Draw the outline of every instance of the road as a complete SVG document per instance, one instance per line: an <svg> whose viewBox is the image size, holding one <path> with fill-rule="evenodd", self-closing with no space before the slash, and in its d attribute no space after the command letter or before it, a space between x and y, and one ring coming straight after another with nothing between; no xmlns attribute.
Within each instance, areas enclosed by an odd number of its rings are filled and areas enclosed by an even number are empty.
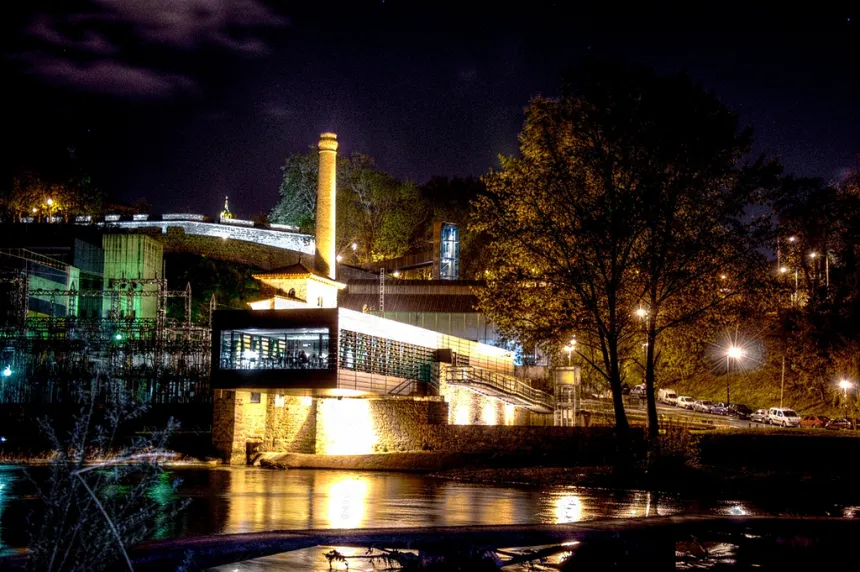
<svg viewBox="0 0 860 572"><path fill-rule="evenodd" d="M672 418L681 422L700 423L724 428L763 429L774 429L778 427L761 423L756 423L749 420L742 420L732 417L703 413L658 403L657 410L659 416ZM599 411L612 411L611 401L601 399L583 400L582 408L586 410ZM645 401L625 396L625 407L628 413L634 416L638 414L645 415Z"/></svg>

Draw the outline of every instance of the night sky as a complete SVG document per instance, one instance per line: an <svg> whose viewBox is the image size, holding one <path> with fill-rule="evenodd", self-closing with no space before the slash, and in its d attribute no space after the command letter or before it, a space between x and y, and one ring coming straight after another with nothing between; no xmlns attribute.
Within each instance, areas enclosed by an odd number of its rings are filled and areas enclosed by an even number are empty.
<svg viewBox="0 0 860 572"><path fill-rule="evenodd" d="M527 2L482 4L386 0L382 2L267 2L260 0L71 0L19 2L4 8L2 24L4 180L24 167L41 168L69 148L102 188L121 201L149 200L155 212L193 211L216 215L227 193L236 215L249 217L274 205L284 157L316 143L320 131L337 131L342 151L372 154L382 169L422 183L433 175L480 175L496 165L497 154L515 154L525 106L532 95L557 95L562 71L589 55L651 65L662 71L684 71L714 91L756 131L757 151L781 158L789 173L835 180L856 165L860 145L860 13L806 3L798 12L750 12L750 8L708 2L708 11L630 11L620 3Z"/></svg>

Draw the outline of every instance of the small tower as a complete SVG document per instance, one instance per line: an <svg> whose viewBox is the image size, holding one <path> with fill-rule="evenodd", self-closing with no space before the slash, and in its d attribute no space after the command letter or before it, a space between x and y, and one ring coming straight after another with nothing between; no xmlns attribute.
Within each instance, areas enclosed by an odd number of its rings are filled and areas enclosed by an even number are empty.
<svg viewBox="0 0 860 572"><path fill-rule="evenodd" d="M220 214L220 219L233 219L233 213L229 209L228 201L229 197L225 195L225 199L224 208Z"/></svg>

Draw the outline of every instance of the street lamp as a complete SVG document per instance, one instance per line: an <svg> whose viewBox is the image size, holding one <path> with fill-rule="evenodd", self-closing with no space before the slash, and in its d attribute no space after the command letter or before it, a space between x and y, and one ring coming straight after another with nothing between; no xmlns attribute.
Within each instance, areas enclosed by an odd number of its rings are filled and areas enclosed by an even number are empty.
<svg viewBox="0 0 860 572"><path fill-rule="evenodd" d="M48 223L52 222L52 217L53 199L49 197L46 202L48 207Z"/></svg>
<svg viewBox="0 0 860 572"><path fill-rule="evenodd" d="M564 350L567 352L568 356L568 366L572 365L571 364L571 355L575 348L577 341L574 337L566 347L565 345Z"/></svg>
<svg viewBox="0 0 860 572"><path fill-rule="evenodd" d="M745 357L746 353L744 349L733 344L726 349L727 366L726 381L726 395L727 393L726 404L730 405L730 377L731 369L730 365L732 360L738 362Z"/></svg>
<svg viewBox="0 0 860 572"><path fill-rule="evenodd" d="M846 379L840 380L838 385L843 391L843 400L845 404L846 418L849 419L848 391L850 389L854 387L854 383Z"/></svg>
<svg viewBox="0 0 860 572"><path fill-rule="evenodd" d="M640 306L636 311L636 316L642 319L646 317L648 313L646 309Z"/></svg>

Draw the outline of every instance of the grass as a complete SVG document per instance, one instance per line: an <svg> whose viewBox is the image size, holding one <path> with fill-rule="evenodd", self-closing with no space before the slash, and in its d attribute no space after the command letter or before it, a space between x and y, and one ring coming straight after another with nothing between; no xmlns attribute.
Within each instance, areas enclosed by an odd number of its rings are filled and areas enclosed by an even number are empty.
<svg viewBox="0 0 860 572"><path fill-rule="evenodd" d="M780 379L773 380L767 375L749 372L740 374L731 374L729 382L729 389L732 403L744 403L754 410L780 406ZM822 401L820 397L794 385L786 380L783 402L784 406L794 409L800 415L811 414L826 415L832 418L845 416L845 408L834 407ZM679 396L688 395L698 399L708 399L717 402L726 401L726 377L706 374L696 378L677 382L671 386Z"/></svg>

